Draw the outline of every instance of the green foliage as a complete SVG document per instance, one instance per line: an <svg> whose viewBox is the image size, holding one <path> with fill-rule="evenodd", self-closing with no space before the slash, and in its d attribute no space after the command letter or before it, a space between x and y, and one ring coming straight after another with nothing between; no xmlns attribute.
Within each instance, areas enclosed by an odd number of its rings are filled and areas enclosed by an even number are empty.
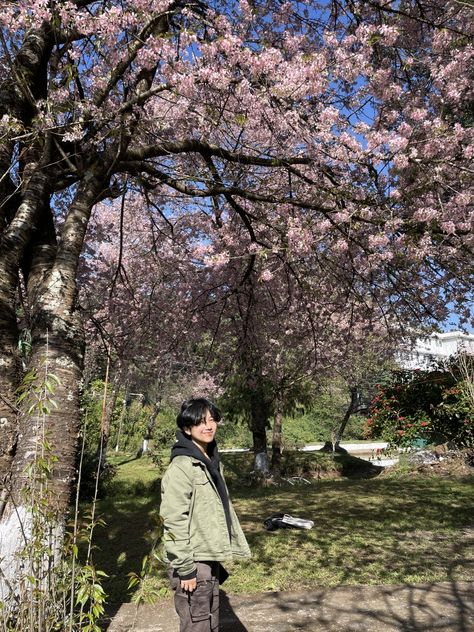
<svg viewBox="0 0 474 632"><path fill-rule="evenodd" d="M169 407L165 406L159 412L153 434L153 443L156 448L160 449L167 448L171 448L171 447L175 441L175 437L177 428L176 423L177 412Z"/></svg>
<svg viewBox="0 0 474 632"><path fill-rule="evenodd" d="M317 401L315 406L305 414L284 419L283 426L283 447L300 448L305 445L324 442L330 439L334 430L341 421L341 416L337 415L335 411L328 408L320 407ZM343 441L360 440L364 438L365 421L365 417L359 415L355 415L350 418L344 434Z"/></svg>
<svg viewBox="0 0 474 632"><path fill-rule="evenodd" d="M332 379L322 384L308 405L299 407L293 416L285 419L283 423L283 445L287 447L301 447L308 444L324 442L332 438L335 431L340 425L349 404L349 396L347 386L339 379ZM362 440L364 431L365 418L360 415L352 415L347 425L344 434L344 440Z"/></svg>
<svg viewBox="0 0 474 632"><path fill-rule="evenodd" d="M44 374L39 374L37 370L33 369L26 373L20 386L17 392L18 396L17 401L18 406L22 408L27 415L50 415L51 409L55 409L59 408L52 396L54 392L54 386L58 384L58 377L48 371L47 363L44 363Z"/></svg>
<svg viewBox="0 0 474 632"><path fill-rule="evenodd" d="M153 411L153 406L145 401L141 394L130 394L121 389L117 394L111 415L110 423L109 452L117 447L121 453L137 453L142 447L143 439L146 434L148 423ZM98 379L90 383L84 393L82 403L83 419L87 419L87 430L85 448L85 455L95 458L100 438L104 387L103 381ZM175 440L176 424L176 411L164 405L160 410L153 432L152 441L157 448L171 446ZM109 388L107 400L107 406L111 406L111 393Z"/></svg>
<svg viewBox="0 0 474 632"><path fill-rule="evenodd" d="M140 449L146 432L148 421L152 412L152 406L144 404L140 398L136 398L131 400L129 404L125 408L119 440L119 449L124 452L135 453ZM112 443L116 443L115 439L118 437L118 416L114 415L112 419L111 430L111 435ZM123 397L117 403L116 407L123 405Z"/></svg>
<svg viewBox="0 0 474 632"><path fill-rule="evenodd" d="M110 447L115 447L118 441L121 451L136 451L140 448L146 428L147 421L151 412L150 406L144 406L142 398L128 397L125 403L126 394L122 389L115 396L109 387L107 395L106 407L111 408L113 403L113 408L110 413ZM102 380L98 379L91 382L84 391L82 403L83 418L87 418L87 431L85 447L85 455L95 455L100 440L101 430L104 384Z"/></svg>
<svg viewBox="0 0 474 632"><path fill-rule="evenodd" d="M96 481L98 466L98 461L97 457L101 431L102 400L104 388L102 380L94 380L85 391L83 395L81 410L82 412L82 422L80 432L80 438L83 448L82 455L76 455L82 457L81 470L81 477L80 494L82 499L89 499L93 497L96 492ZM113 470L105 468L103 474L100 479L97 489L99 496L103 495L105 486L109 479L113 478Z"/></svg>
<svg viewBox="0 0 474 632"><path fill-rule="evenodd" d="M252 410L255 406L255 402L258 401L260 410L268 417L273 413L273 407L272 403L274 398L272 385L269 379L260 376L254 379L253 387L249 389L249 384L243 371L236 370L230 375L226 383L224 394L219 397L218 404L225 418L232 422L245 422L249 427L252 422Z"/></svg>
<svg viewBox="0 0 474 632"><path fill-rule="evenodd" d="M460 374L454 362L450 370L435 370L395 371L386 385L379 385L377 394L371 403L370 416L366 423L366 438L381 438L394 445L409 446L416 440L421 439L431 443L451 442L457 446L472 446L474 441L473 423L474 419L473 403L469 395L469 378Z"/></svg>
<svg viewBox="0 0 474 632"><path fill-rule="evenodd" d="M129 590L133 589L132 597L132 601L138 606L143 603L154 603L157 598L166 594L167 589L159 584L156 580L159 579L159 573L162 569L164 564L160 550L163 534L163 521L157 510L153 513L152 518L154 525L147 535L146 539L150 546L150 552L143 558L140 573L132 572L128 573L129 580L128 585Z"/></svg>
<svg viewBox="0 0 474 632"><path fill-rule="evenodd" d="M333 378L322 383L317 387L309 382L300 382L288 395L285 408L285 416L282 426L282 439L283 447L301 447L308 444L329 440L342 421L350 400L347 384L341 379ZM224 424L218 429L218 442L221 447L252 447L252 438L248 425L251 402L243 381L235 378L231 388L219 401L224 414ZM361 415L352 415L344 432L344 440L360 440L364 438L365 417ZM270 416L267 435L270 444L272 420ZM268 385L266 397L270 397ZM269 411L274 412L270 406Z"/></svg>
<svg viewBox="0 0 474 632"><path fill-rule="evenodd" d="M87 432L85 436L85 453L96 451L100 436L102 401L104 386L102 380L94 380L85 390L83 395L81 408L83 419L87 419Z"/></svg>
<svg viewBox="0 0 474 632"><path fill-rule="evenodd" d="M218 426L216 439L220 448L251 448L252 444L252 435L250 430L248 424L241 420L235 419L234 420L225 418L222 424Z"/></svg>
<svg viewBox="0 0 474 632"><path fill-rule="evenodd" d="M98 624L98 620L104 613L104 606L106 602L106 594L102 586L102 580L107 576L105 572L95 569L93 565L86 564L79 568L75 577L76 591L75 606L79 606L79 611L76 616L76 629L85 632L101 632L101 628Z"/></svg>
<svg viewBox="0 0 474 632"><path fill-rule="evenodd" d="M109 388L106 403L106 409L114 408L106 411L110 416L109 442L107 448L107 456L118 446L122 452L131 452L136 454L141 448L147 425L152 409L151 405L143 405L143 398L129 398L125 401L126 395L125 391L119 391L118 395L114 396ZM104 381L97 379L90 383L83 394L82 405L82 418L81 437L84 442L84 450L82 468L81 491L81 498L85 499L90 498L96 493L96 482L98 466L98 454L101 437L102 414L104 391ZM115 468L108 458L101 468L97 492L100 497L104 496L115 475Z"/></svg>

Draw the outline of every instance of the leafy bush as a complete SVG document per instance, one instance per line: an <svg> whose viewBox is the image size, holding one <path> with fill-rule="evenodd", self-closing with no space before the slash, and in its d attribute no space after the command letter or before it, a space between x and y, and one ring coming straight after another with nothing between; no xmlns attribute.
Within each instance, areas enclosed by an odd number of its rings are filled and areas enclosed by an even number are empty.
<svg viewBox="0 0 474 632"><path fill-rule="evenodd" d="M98 466L98 453L101 431L102 401L104 386L102 380L94 380L84 392L82 402L82 413L80 435L80 442L82 449L77 455L78 462L77 466L79 470L79 459L80 461L81 474L80 493L81 499L91 499L96 492L96 481ZM115 475L115 468L107 463L101 470L97 488L98 497L104 496L106 487Z"/></svg>
<svg viewBox="0 0 474 632"><path fill-rule="evenodd" d="M223 424L219 426L216 437L219 447L224 448L251 448L253 444L252 435L247 423L243 421L233 420L224 420Z"/></svg>
<svg viewBox="0 0 474 632"><path fill-rule="evenodd" d="M365 434L367 438L381 438L394 445L409 446L420 439L432 444L450 442L457 446L472 446L474 438L473 427L473 406L468 394L467 378L459 373L454 362L448 370L437 369L435 370L395 371L386 385L378 385L378 391L371 404L369 418L366 423Z"/></svg>
<svg viewBox="0 0 474 632"><path fill-rule="evenodd" d="M175 435L177 429L176 420L177 411L167 407L164 407L159 413L153 433L153 442L155 447L159 449L167 448L171 448L171 447L175 441Z"/></svg>

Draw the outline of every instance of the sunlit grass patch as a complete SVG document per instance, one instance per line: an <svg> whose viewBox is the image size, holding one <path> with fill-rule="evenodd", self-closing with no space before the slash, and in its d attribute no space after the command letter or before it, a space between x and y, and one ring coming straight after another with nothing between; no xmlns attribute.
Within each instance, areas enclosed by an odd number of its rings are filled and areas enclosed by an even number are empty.
<svg viewBox="0 0 474 632"><path fill-rule="evenodd" d="M473 537L469 527L473 521L473 479L455 480L412 478L406 481L384 478L365 481L326 481L289 490L267 490L266 498L254 499L240 496L235 503L247 532L256 563L253 572L259 575L259 581L265 582L270 575L277 590L294 590L299 588L343 584L385 584L474 578L472 547ZM255 520L257 514L261 521L275 511L283 511L314 520L316 526L310 531L282 530L268 534ZM246 592L256 581L249 576L249 570L236 568L236 573L229 581L229 590Z"/></svg>
<svg viewBox="0 0 474 632"><path fill-rule="evenodd" d="M345 479L313 481L309 484L263 486L249 486L243 474L248 471L251 457L247 454L226 455L226 474L233 502L249 541L254 556L247 562L226 564L231 575L224 588L231 592L257 592L265 590L292 590L344 584L392 584L474 579L474 478L460 478L388 475L370 479L349 480ZM149 459L122 459L116 460L117 474L108 496L99 502L99 510L107 523L107 527L97 530L95 559L97 566L111 575L105 586L112 602L131 600L126 588L129 572L139 570L142 559L150 548L145 536L153 524L152 514L159 508L159 471ZM314 520L315 526L310 530L282 530L267 532L262 525L265 518L276 512L284 512ZM159 582L165 583L164 572Z"/></svg>

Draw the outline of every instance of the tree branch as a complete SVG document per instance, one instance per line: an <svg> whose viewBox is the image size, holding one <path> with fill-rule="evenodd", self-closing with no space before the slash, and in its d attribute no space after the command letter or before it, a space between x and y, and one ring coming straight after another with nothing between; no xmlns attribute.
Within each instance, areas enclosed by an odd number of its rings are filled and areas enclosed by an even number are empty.
<svg viewBox="0 0 474 632"><path fill-rule="evenodd" d="M162 33L166 32L167 26L167 16L173 11L178 2L171 3L166 12L153 16L143 28L138 35L134 43L130 46L129 53L126 59L119 63L112 72L108 82L104 89L98 94L94 100L94 105L99 108L102 105L112 89L116 86L127 70L132 64L138 53L145 45L147 40L153 33L158 32Z"/></svg>
<svg viewBox="0 0 474 632"><path fill-rule="evenodd" d="M141 161L153 158L166 156L174 154L191 153L199 153L204 156L212 156L224 159L230 162L246 165L250 165L270 167L286 167L289 165L307 165L313 163L310 158L303 156L298 157L294 156L282 157L284 158L257 156L238 152L230 151L218 146L194 139L188 139L180 141L164 141L141 147L130 147L124 155L124 160L129 161Z"/></svg>

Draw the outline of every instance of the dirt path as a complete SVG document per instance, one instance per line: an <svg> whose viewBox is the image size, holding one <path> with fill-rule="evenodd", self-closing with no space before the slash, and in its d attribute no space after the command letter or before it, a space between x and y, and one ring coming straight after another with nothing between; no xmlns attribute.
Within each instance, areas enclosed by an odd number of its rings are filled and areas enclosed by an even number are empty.
<svg viewBox="0 0 474 632"><path fill-rule="evenodd" d="M344 586L332 588L323 588L303 593L280 592L229 596L221 590L221 621L220 632L295 632L299 631L316 632L474 632L474 582L445 582L436 584L389 586ZM177 632L179 628L171 600L140 607L134 628L135 605L123 604L112 615L111 622L102 629L109 632Z"/></svg>

